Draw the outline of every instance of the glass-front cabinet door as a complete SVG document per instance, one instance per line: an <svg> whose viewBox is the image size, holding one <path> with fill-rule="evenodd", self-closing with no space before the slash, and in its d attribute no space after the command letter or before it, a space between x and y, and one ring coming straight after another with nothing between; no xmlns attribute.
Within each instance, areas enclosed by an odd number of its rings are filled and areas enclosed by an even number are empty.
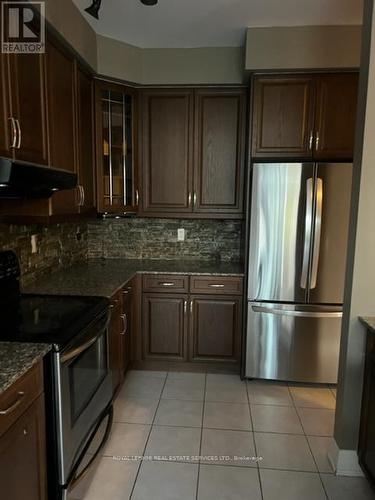
<svg viewBox="0 0 375 500"><path fill-rule="evenodd" d="M115 214L122 215L126 213L136 212L138 204L138 192L136 178L134 136L134 117L135 95L134 90L123 86L107 84L100 82L96 86L97 126L98 201L98 212L105 214Z"/></svg>

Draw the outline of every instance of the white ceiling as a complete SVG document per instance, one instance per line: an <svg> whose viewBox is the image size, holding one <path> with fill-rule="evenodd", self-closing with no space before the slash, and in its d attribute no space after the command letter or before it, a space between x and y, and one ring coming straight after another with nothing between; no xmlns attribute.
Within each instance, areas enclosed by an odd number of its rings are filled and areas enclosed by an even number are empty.
<svg viewBox="0 0 375 500"><path fill-rule="evenodd" d="M144 48L171 48L230 46L239 46L243 45L247 27L360 24L362 24L362 0L159 0L158 5L151 7L144 6L139 0L102 0L99 22L84 12L85 16L97 33ZM82 10L91 4L91 0L72 0Z"/></svg>

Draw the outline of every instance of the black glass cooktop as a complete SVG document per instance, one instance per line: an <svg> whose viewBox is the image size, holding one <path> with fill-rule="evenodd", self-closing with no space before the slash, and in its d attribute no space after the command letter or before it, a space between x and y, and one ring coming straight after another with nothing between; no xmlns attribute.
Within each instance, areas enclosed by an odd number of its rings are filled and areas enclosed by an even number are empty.
<svg viewBox="0 0 375 500"><path fill-rule="evenodd" d="M97 297L47 296L43 295L27 295L23 294L10 300L2 297L0 308L1 319L0 340L5 341L48 343L54 344L59 350L69 343L71 339L85 328L110 306L108 299Z"/></svg>

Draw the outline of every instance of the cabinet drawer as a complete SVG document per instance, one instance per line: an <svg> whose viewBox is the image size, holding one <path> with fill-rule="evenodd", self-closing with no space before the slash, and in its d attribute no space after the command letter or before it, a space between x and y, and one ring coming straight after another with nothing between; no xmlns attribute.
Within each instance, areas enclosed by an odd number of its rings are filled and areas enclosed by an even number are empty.
<svg viewBox="0 0 375 500"><path fill-rule="evenodd" d="M9 388L0 396L0 435L2 435L23 413L31 404L43 391L43 369L42 362L39 362Z"/></svg>
<svg viewBox="0 0 375 500"><path fill-rule="evenodd" d="M164 275L147 275L143 277L143 292L162 292L169 293L172 291L180 293L188 292L188 276Z"/></svg>
<svg viewBox="0 0 375 500"><path fill-rule="evenodd" d="M243 293L243 278L239 277L222 277L218 276L214 277L196 276L191 277L191 282L190 289L191 293L202 294L237 294L239 295Z"/></svg>

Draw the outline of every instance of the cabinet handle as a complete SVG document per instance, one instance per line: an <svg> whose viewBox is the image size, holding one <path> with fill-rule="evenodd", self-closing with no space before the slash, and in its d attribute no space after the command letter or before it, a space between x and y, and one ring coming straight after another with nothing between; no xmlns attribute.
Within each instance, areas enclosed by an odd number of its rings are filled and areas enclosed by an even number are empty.
<svg viewBox="0 0 375 500"><path fill-rule="evenodd" d="M85 204L85 191L84 186L81 185L80 188L81 186L82 198L82 206L86 205Z"/></svg>
<svg viewBox="0 0 375 500"><path fill-rule="evenodd" d="M192 196L191 192L189 192L188 197L188 205L190 208L192 200Z"/></svg>
<svg viewBox="0 0 375 500"><path fill-rule="evenodd" d="M9 118L9 119L11 123L12 131L12 143L10 147L13 149L16 148L17 140L17 132L15 119L12 117Z"/></svg>
<svg viewBox="0 0 375 500"><path fill-rule="evenodd" d="M187 310L187 300L184 300L184 314L186 314Z"/></svg>
<svg viewBox="0 0 375 500"><path fill-rule="evenodd" d="M193 312L193 300L191 300L190 303L190 314L194 313Z"/></svg>
<svg viewBox="0 0 375 500"><path fill-rule="evenodd" d="M21 148L22 138L21 129L20 124L18 119L15 120L18 132L18 140L16 148L19 149Z"/></svg>
<svg viewBox="0 0 375 500"><path fill-rule="evenodd" d="M313 131L310 132L309 144L309 148L310 152L312 150L313 142Z"/></svg>
<svg viewBox="0 0 375 500"><path fill-rule="evenodd" d="M320 140L320 136L318 131L316 138L315 145L315 150L317 151L319 148Z"/></svg>
<svg viewBox="0 0 375 500"><path fill-rule="evenodd" d="M4 410L0 410L0 415L4 415L3 416L7 415L11 413L20 405L25 394L25 393L20 391L19 393L18 391L18 397L16 401L10 406Z"/></svg>
<svg viewBox="0 0 375 500"><path fill-rule="evenodd" d="M193 200L193 205L196 206L197 200L197 195L194 191Z"/></svg>
<svg viewBox="0 0 375 500"><path fill-rule="evenodd" d="M139 191L140 190L136 189L135 193L136 203L137 208L139 205Z"/></svg>
<svg viewBox="0 0 375 500"><path fill-rule="evenodd" d="M84 191L83 186L79 185L77 187L79 195L78 203L77 203L79 207L83 207L84 205Z"/></svg>
<svg viewBox="0 0 375 500"><path fill-rule="evenodd" d="M175 286L175 283L173 282L159 282L158 284L161 286L172 287L170 286Z"/></svg>
<svg viewBox="0 0 375 500"><path fill-rule="evenodd" d="M215 288L223 288L226 286L223 284L209 284L210 287Z"/></svg>
<svg viewBox="0 0 375 500"><path fill-rule="evenodd" d="M125 335L127 332L127 323L128 325L127 319L127 315L125 314L121 314L120 316L123 322L123 328L124 328L122 332L121 331L120 335Z"/></svg>

